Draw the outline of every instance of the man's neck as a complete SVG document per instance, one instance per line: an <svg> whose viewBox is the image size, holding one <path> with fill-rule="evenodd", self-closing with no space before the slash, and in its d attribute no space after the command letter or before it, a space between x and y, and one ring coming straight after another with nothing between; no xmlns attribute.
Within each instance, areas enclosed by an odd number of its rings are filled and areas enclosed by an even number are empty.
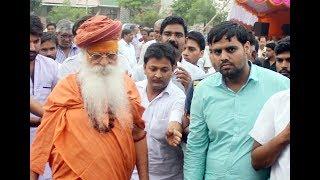
<svg viewBox="0 0 320 180"><path fill-rule="evenodd" d="M249 65L247 65L249 66L245 68L241 74L241 75L236 78L231 79L226 77L224 77L224 79L226 86L233 90L234 92L238 92L242 86L246 83L249 77L250 73L250 69L251 69Z"/></svg>
<svg viewBox="0 0 320 180"><path fill-rule="evenodd" d="M130 45L130 42L125 39L123 39L126 43L126 44Z"/></svg>
<svg viewBox="0 0 320 180"><path fill-rule="evenodd" d="M71 52L71 47L62 47L60 46L61 49L66 57L68 57L70 50Z"/></svg>
<svg viewBox="0 0 320 180"><path fill-rule="evenodd" d="M152 89L150 85L148 84L146 88L146 90L149 103L150 102L158 96L163 90L159 90L159 91Z"/></svg>

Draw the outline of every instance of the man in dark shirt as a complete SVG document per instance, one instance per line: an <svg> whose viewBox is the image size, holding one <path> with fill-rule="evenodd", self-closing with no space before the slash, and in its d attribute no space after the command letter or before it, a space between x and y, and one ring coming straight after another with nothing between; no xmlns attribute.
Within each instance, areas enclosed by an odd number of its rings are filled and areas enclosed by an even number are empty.
<svg viewBox="0 0 320 180"><path fill-rule="evenodd" d="M276 45L276 43L272 41L273 42L268 42L266 45L266 55L267 59L263 62L263 67L274 71L277 72L276 69L276 56L274 50L274 49Z"/></svg>

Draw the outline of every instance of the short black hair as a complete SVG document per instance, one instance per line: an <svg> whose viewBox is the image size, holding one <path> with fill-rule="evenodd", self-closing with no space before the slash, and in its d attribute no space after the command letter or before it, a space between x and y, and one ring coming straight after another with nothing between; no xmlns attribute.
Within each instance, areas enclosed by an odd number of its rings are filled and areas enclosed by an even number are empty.
<svg viewBox="0 0 320 180"><path fill-rule="evenodd" d="M161 35L166 27L167 26L173 24L179 24L183 26L185 36L187 33L187 26L185 21L182 17L176 16L169 16L165 18L161 24L160 31L160 33Z"/></svg>
<svg viewBox="0 0 320 180"><path fill-rule="evenodd" d="M36 36L41 37L43 32L43 24L41 22L40 18L38 16L34 15L30 15L30 34Z"/></svg>
<svg viewBox="0 0 320 180"><path fill-rule="evenodd" d="M189 39L193 39L192 40L196 41L200 48L200 50L204 50L205 48L205 39L203 35L199 32L195 31L191 31L185 36Z"/></svg>
<svg viewBox="0 0 320 180"><path fill-rule="evenodd" d="M51 34L53 33L44 32L41 37L41 44L47 41L51 41L55 43L57 46L58 44L58 40L56 36L57 35Z"/></svg>
<svg viewBox="0 0 320 180"><path fill-rule="evenodd" d="M77 33L76 32L81 25L87 20L94 16L95 15L88 15L84 16L78 19L74 24L72 28L72 33L75 37Z"/></svg>
<svg viewBox="0 0 320 180"><path fill-rule="evenodd" d="M242 25L236 22L230 21L225 21L213 27L208 34L208 44L212 45L210 44L220 41L225 35L229 42L232 37L236 37L239 42L243 45L248 41L250 42L251 40L250 32Z"/></svg>
<svg viewBox="0 0 320 180"><path fill-rule="evenodd" d="M266 44L266 48L269 48L273 50L275 49L276 43L274 42L269 42Z"/></svg>
<svg viewBox="0 0 320 180"><path fill-rule="evenodd" d="M54 23L48 23L46 26L47 29L49 26L54 26L54 28L56 28L56 24Z"/></svg>
<svg viewBox="0 0 320 180"><path fill-rule="evenodd" d="M276 55L280 54L284 52L290 52L290 36L288 36L284 38L279 40L277 43L276 47L275 48L275 53Z"/></svg>
<svg viewBox="0 0 320 180"><path fill-rule="evenodd" d="M265 36L259 36L258 38L259 42L261 38L265 38L267 41L267 37Z"/></svg>
<svg viewBox="0 0 320 180"><path fill-rule="evenodd" d="M148 47L144 56L144 64L146 65L148 61L152 58L160 59L165 57L166 58L169 60L172 66L176 65L175 54L175 49L171 44L165 43L153 43Z"/></svg>
<svg viewBox="0 0 320 180"><path fill-rule="evenodd" d="M125 37L124 36L129 34L133 32L133 30L131 29L123 29L121 34L121 38Z"/></svg>

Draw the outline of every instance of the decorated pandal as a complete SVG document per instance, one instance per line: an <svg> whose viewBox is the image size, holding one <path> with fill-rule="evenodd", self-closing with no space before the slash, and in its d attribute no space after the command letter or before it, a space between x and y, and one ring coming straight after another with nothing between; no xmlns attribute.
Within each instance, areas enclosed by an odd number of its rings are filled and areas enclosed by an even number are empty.
<svg viewBox="0 0 320 180"><path fill-rule="evenodd" d="M290 0L234 0L231 9L230 13L228 15L228 20L234 20L239 22L248 27L252 27L255 22L269 23L269 37L281 37L283 32L282 25L290 25Z"/></svg>

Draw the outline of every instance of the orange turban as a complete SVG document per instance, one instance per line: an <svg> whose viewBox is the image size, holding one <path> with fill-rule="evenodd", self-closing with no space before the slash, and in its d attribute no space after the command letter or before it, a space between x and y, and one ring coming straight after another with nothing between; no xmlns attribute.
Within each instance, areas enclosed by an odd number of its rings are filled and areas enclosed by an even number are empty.
<svg viewBox="0 0 320 180"><path fill-rule="evenodd" d="M122 25L120 21L111 19L106 16L101 15L97 15L87 20L78 28L77 33L77 34L74 39L77 46L81 48L85 48L91 45L99 42L106 41L118 40L120 36L121 32Z"/></svg>

